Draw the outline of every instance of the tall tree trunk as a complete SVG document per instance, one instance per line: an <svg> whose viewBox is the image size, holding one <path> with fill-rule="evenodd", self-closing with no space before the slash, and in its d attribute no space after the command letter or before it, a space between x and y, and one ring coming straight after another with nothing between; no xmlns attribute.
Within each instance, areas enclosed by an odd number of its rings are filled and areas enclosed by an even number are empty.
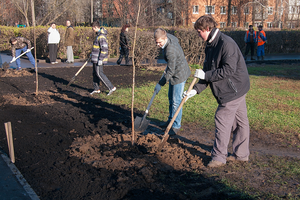
<svg viewBox="0 0 300 200"><path fill-rule="evenodd" d="M231 19L231 8L232 0L228 0L228 6L227 21L227 27L230 27Z"/></svg>

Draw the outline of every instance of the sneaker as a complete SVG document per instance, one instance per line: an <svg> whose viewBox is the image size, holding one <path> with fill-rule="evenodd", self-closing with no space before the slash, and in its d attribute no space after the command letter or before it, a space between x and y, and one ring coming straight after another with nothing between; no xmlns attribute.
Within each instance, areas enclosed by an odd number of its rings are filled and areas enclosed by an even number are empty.
<svg viewBox="0 0 300 200"><path fill-rule="evenodd" d="M116 89L116 87L112 88L114 89L111 89L107 95L108 96L112 94Z"/></svg>
<svg viewBox="0 0 300 200"><path fill-rule="evenodd" d="M248 160L248 156L247 158L239 159L235 156L231 155L232 156L228 156L226 160L229 161L236 162L234 161L248 162L249 158Z"/></svg>
<svg viewBox="0 0 300 200"><path fill-rule="evenodd" d="M213 160L212 160L208 163L207 167L214 168L215 167L219 167L225 165L225 164L219 161Z"/></svg>
<svg viewBox="0 0 300 200"><path fill-rule="evenodd" d="M100 90L94 90L94 91L90 93L90 95L102 93L101 92Z"/></svg>
<svg viewBox="0 0 300 200"><path fill-rule="evenodd" d="M18 68L16 69L18 70L22 70L22 68L20 67Z"/></svg>
<svg viewBox="0 0 300 200"><path fill-rule="evenodd" d="M55 62L51 62L51 64L57 64Z"/></svg>
<svg viewBox="0 0 300 200"><path fill-rule="evenodd" d="M59 62L56 61L53 63L57 64Z"/></svg>
<svg viewBox="0 0 300 200"><path fill-rule="evenodd" d="M73 63L73 61L66 61L66 63Z"/></svg>

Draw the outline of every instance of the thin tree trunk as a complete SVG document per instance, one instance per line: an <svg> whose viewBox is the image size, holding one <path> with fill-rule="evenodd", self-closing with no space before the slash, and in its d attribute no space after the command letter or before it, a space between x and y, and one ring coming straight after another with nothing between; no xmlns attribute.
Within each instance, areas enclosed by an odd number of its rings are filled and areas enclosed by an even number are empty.
<svg viewBox="0 0 300 200"><path fill-rule="evenodd" d="M137 17L135 29L135 32L133 44L133 51L132 55L133 54L132 58L133 68L133 77L132 81L133 79L132 90L132 100L131 111L132 127L132 145L134 145L135 139L134 121L134 110L133 112L134 104L134 100L135 84L135 64L134 60L135 56L135 46L136 42L137 28L139 18L140 10L141 5L140 0L139 1L139 3Z"/></svg>
<svg viewBox="0 0 300 200"><path fill-rule="evenodd" d="M35 17L34 1L35 0L31 0L31 4L32 16L33 34L34 38L34 50L35 60L35 64L36 80L36 93L34 94L38 95L38 76L37 61L36 46L36 39L35 24L36 26Z"/></svg>

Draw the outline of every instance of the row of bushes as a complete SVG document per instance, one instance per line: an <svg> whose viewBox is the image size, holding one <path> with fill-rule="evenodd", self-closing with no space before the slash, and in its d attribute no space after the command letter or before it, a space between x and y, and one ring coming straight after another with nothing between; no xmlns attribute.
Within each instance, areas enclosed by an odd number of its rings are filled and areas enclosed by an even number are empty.
<svg viewBox="0 0 300 200"><path fill-rule="evenodd" d="M300 53L300 31L268 31L266 32L268 40L265 50L267 54L282 53ZM189 63L193 64L202 62L204 53L204 44L194 29L167 29L168 32L174 35L178 38ZM153 33L155 28L150 28L148 29L138 29L135 51L135 61L137 65L141 64L143 61L154 62L155 58L160 54L153 38ZM92 43L95 38L95 34L90 27L74 27L76 35L75 40L76 45L73 47L74 55L83 58L87 58L91 51ZM14 36L21 36L26 38L33 42L33 27L25 28L20 28L0 26L1 31L0 40L0 51L10 50L9 39ZM47 45L48 36L47 31L48 27L38 26L36 29L36 50L38 58L44 58L48 56L48 43ZM108 32L109 47L110 57L115 57L119 56L119 40L120 28L107 28ZM224 31L224 33L232 37L237 43L242 51L244 52L245 45L244 40L245 31ZM58 53L58 57L65 58L66 47L65 46L65 35L66 27L62 26L58 26L57 28L61 36ZM133 42L134 30L132 27L129 32L129 38Z"/></svg>

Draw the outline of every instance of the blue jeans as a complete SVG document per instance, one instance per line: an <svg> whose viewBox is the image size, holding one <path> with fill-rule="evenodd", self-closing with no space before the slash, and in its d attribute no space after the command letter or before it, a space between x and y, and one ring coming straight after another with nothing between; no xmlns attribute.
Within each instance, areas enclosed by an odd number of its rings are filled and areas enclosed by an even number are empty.
<svg viewBox="0 0 300 200"><path fill-rule="evenodd" d="M26 53L26 54L29 59L29 60L34 67L35 67L35 60L31 52L30 52ZM23 50L24 53L27 49L27 46L23 47L25 48L20 49L16 49L16 57L18 57L20 55ZM17 66L18 70L21 66L20 67L21 61L20 63L20 59L19 57L16 61Z"/></svg>
<svg viewBox="0 0 300 200"><path fill-rule="evenodd" d="M185 82L185 81L183 82L175 85L171 85L169 82L169 90L168 94L169 102L169 114L168 121L171 121L181 102L184 90ZM183 108L181 108L179 113L176 118L172 126L174 128L178 129L181 127L182 109Z"/></svg>

